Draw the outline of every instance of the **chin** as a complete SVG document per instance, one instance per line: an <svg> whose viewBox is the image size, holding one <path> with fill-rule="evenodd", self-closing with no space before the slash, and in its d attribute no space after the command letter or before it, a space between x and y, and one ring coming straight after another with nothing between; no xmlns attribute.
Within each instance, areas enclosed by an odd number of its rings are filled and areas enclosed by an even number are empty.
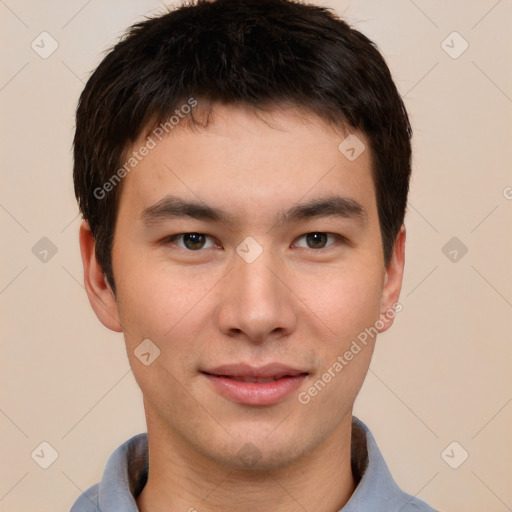
<svg viewBox="0 0 512 512"><path fill-rule="evenodd" d="M252 474L260 472L278 471L291 465L307 452L314 448L315 442L305 444L300 442L300 434L295 436L289 432L282 432L280 436L276 436L270 443L267 434L238 436L238 438L226 440L228 444L215 453L209 452L209 456L218 464L237 471L248 471ZM222 446L221 442L216 446Z"/></svg>

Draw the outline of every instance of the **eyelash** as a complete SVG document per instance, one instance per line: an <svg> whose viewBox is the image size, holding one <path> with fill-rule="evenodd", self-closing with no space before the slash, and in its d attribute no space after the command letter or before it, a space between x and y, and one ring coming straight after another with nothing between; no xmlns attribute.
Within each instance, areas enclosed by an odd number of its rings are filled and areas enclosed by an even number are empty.
<svg viewBox="0 0 512 512"><path fill-rule="evenodd" d="M337 244L335 242L348 244L350 242L343 236L338 234L326 232L316 232L309 232L300 236L295 240L298 240L312 234L325 234L336 241L332 243L320 248L301 247L299 248L305 249L309 249L313 251L318 251L325 250ZM188 232L169 236L164 239L164 244L172 244L178 239L182 240L185 235L189 235L194 234L202 235L210 239L214 239L209 235L203 233L195 232ZM200 252L206 248L203 247L196 250L192 250L185 247L178 246L182 249L188 252Z"/></svg>

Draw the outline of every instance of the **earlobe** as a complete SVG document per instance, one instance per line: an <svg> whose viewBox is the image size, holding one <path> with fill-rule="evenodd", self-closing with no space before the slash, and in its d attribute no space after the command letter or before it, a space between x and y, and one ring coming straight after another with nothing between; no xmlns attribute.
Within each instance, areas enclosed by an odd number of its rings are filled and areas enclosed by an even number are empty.
<svg viewBox="0 0 512 512"><path fill-rule="evenodd" d="M95 249L96 243L89 226L88 222L83 221L80 227L79 240L84 272L84 285L91 305L98 319L108 328L117 332L122 332L122 328L119 316L118 308L115 296L104 273L102 268L97 259Z"/></svg>
<svg viewBox="0 0 512 512"><path fill-rule="evenodd" d="M381 297L380 318L380 324L384 326L378 332L384 332L392 325L396 314L403 308L399 303L399 298L402 284L405 262L405 246L406 232L405 225L402 225L396 237L391 260L388 265L385 272L383 288Z"/></svg>

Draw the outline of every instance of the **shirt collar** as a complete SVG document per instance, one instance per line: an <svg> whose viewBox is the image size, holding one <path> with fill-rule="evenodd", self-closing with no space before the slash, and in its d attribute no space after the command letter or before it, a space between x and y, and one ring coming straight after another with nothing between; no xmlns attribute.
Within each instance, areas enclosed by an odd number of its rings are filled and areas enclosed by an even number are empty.
<svg viewBox="0 0 512 512"><path fill-rule="evenodd" d="M394 481L374 438L367 426L357 418L353 417L352 426L352 464L363 464L364 470L363 475L349 501L339 512L355 512L379 510L386 511L407 512L415 510L426 512L433 511L429 506L417 499L403 492Z"/></svg>
<svg viewBox="0 0 512 512"><path fill-rule="evenodd" d="M401 491L393 479L382 456L374 438L366 425L353 416L352 425L351 463L357 486L349 501L339 512L383 511L404 512L420 511L425 512L436 512L425 503ZM122 445L109 457L101 482L82 495L70 512L87 512L99 509L100 512L138 512L136 498L142 490L147 480L149 463L147 434L138 434Z"/></svg>

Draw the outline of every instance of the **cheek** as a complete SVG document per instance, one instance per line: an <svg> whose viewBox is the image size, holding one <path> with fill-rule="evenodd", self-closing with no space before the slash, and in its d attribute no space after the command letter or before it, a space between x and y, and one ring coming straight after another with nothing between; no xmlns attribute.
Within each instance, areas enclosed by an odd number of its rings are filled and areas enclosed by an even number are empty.
<svg viewBox="0 0 512 512"><path fill-rule="evenodd" d="M198 272L194 274L189 270L176 266L172 266L164 261L140 257L136 262L128 260L118 262L118 272L121 277L118 286L118 300L120 307L120 313L126 327L135 327L137 331L145 331L159 337L165 336L174 326L178 324L189 314L196 311L195 307L208 293L214 283L213 276L209 277Z"/></svg>
<svg viewBox="0 0 512 512"><path fill-rule="evenodd" d="M134 357L134 351L143 340L150 339L160 350L157 363L168 371L172 377L181 379L185 371L192 371L201 345L201 339L205 337L204 333L211 332L211 321L212 317L211 304L208 299L218 279L213 271L202 276L199 272L187 274L186 270L153 261L142 264L139 259L136 272L126 272L130 265L128 261L124 265L120 264L119 268L126 278L120 281L118 288L118 296L119 310L128 354L135 372L141 373L140 377L145 378L144 369ZM165 375L161 375L164 381L169 380Z"/></svg>
<svg viewBox="0 0 512 512"><path fill-rule="evenodd" d="M126 285L118 288L119 311L122 323L127 353L134 376L144 395L154 405L159 403L159 409L175 414L174 406L181 401L187 404L187 394L184 388L187 377L186 373L190 373L199 348L198 344L201 329L204 325L205 312L201 307L201 298L206 292L202 287L196 288L177 279L153 279L154 272L142 271L132 277ZM139 358L143 341L149 339L158 349L150 348L149 352L156 351L157 357L147 365ZM167 404L170 394L174 398Z"/></svg>
<svg viewBox="0 0 512 512"><path fill-rule="evenodd" d="M300 397L302 404L306 403L310 413L314 416L322 417L326 427L337 424L351 407L362 385L370 364L376 337L368 334L379 318L380 304L380 279L378 274L373 275L367 271L352 269L331 274L329 281L320 286L315 278L309 281L308 306L321 321L317 325L316 338L322 338L316 346L316 350L320 363L320 367L308 387Z"/></svg>
<svg viewBox="0 0 512 512"><path fill-rule="evenodd" d="M348 266L334 269L323 269L315 273L305 273L296 281L299 292L297 294L309 308L335 336L338 342L345 342L348 337L355 336L379 318L381 286L380 277L376 272L356 266Z"/></svg>

